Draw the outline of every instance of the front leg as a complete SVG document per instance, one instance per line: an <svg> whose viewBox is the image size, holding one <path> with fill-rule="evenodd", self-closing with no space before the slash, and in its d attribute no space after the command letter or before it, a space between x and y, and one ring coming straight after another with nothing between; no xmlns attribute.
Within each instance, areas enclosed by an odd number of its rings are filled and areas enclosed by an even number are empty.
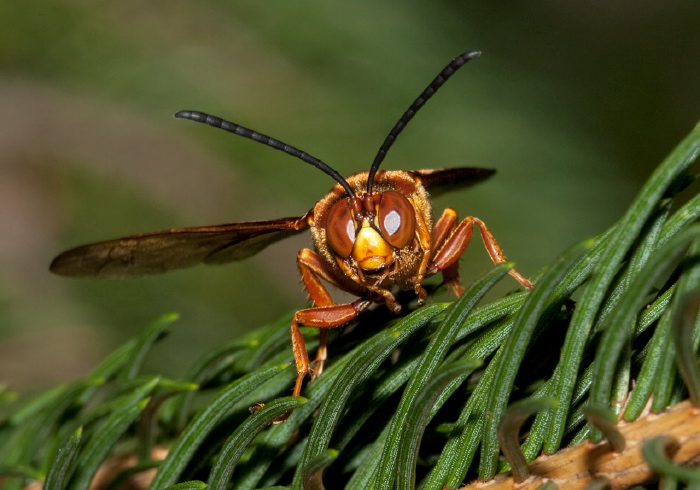
<svg viewBox="0 0 700 490"><path fill-rule="evenodd" d="M355 318L371 304L369 300L359 299L352 303L335 305L328 291L321 281L323 279L337 287L344 289L331 270L319 255L308 249L302 249L297 258L297 262L304 285L313 301L314 307L302 310L296 312L292 321L291 328L292 346L296 364L297 378L292 396L299 396L303 385L303 381L307 374L311 372L305 341L299 329L299 325L305 325L323 329L341 326ZM324 330L321 330L316 360L314 362L314 376L318 376L322 372L324 363L327 358L327 336Z"/></svg>
<svg viewBox="0 0 700 490"><path fill-rule="evenodd" d="M432 232L433 260L441 251L447 240L455 231L457 220L457 214L455 210L451 208L446 208L437 222ZM443 276L443 281L454 293L459 298L463 292L463 288L459 278L459 260L455 260L453 263L446 266L440 270Z"/></svg>
<svg viewBox="0 0 700 490"><path fill-rule="evenodd" d="M473 217L467 217L444 239L444 243L435 256L428 270L428 274L431 275L441 271L450 271L455 270L456 264L466 248L471 238L474 225L478 226L486 249L493 263L498 264L506 262L506 259L500 247L491 233L483 222L477 218ZM531 289L535 286L527 279L515 270L511 269L508 273L526 289Z"/></svg>

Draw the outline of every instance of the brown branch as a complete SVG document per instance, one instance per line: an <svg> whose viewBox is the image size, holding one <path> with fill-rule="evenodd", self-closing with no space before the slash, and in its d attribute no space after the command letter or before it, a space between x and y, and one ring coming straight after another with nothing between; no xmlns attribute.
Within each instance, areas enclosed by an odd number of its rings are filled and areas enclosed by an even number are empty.
<svg viewBox="0 0 700 490"><path fill-rule="evenodd" d="M650 481L656 478L643 459L641 449L644 443L651 438L662 435L674 437L679 444L678 449L670 458L676 463L693 466L700 463L700 409L694 407L686 401L671 408L660 414L651 414L619 428L626 441L626 449L620 453L613 453L607 441L596 444L585 442L550 455L542 455L528 465L532 475L528 479L518 484L513 481L510 473L502 474L487 482L477 481L459 490L534 490L547 481L553 479L560 489L574 490L583 488L599 477L606 477L610 480L612 489L620 489Z"/></svg>

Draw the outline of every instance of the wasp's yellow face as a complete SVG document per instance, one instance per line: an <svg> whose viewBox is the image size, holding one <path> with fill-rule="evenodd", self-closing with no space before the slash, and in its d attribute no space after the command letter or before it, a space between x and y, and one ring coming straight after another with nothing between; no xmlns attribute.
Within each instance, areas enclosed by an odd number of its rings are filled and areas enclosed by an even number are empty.
<svg viewBox="0 0 700 490"><path fill-rule="evenodd" d="M394 254L391 246L382 236L378 231L369 224L367 220L364 220L356 236L351 255L361 269L367 273L377 272L385 269L394 262Z"/></svg>

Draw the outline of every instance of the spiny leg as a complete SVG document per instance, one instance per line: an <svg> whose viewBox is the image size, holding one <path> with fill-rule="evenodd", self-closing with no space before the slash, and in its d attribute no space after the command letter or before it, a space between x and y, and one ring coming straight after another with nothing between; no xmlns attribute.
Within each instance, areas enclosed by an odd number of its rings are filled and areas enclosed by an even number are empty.
<svg viewBox="0 0 700 490"><path fill-rule="evenodd" d="M294 316L291 326L292 345L297 371L297 378L292 396L300 396L304 379L311 370L305 342L298 325L305 325L323 329L338 327L352 320L368 307L371 302L363 299L359 299L352 303L311 308L298 311Z"/></svg>
<svg viewBox="0 0 700 490"><path fill-rule="evenodd" d="M298 255L298 266L301 272L304 284L313 302L314 306L319 307L325 307L333 305L333 301L328 291L322 283L321 278L334 285L339 287L333 276L327 268L325 264L317 254L307 249L302 249ZM321 330L319 334L319 340L312 378L313 379L320 375L327 359L327 342L328 336L326 331Z"/></svg>
<svg viewBox="0 0 700 490"><path fill-rule="evenodd" d="M457 214L455 210L451 208L445 208L437 222L436 222L432 232L432 248L435 256L439 252L449 237L449 236L453 234L457 223Z"/></svg>
<svg viewBox="0 0 700 490"><path fill-rule="evenodd" d="M342 290L342 285L336 280L332 272L318 254L308 249L303 249L298 253L297 262L305 287L309 293L315 307L328 307L334 304L332 297L321 281L322 279ZM319 344L317 350L317 354L313 364L314 368L312 375L313 380L322 373L327 356L327 343L328 337L327 332L322 329L319 334Z"/></svg>
<svg viewBox="0 0 700 490"><path fill-rule="evenodd" d="M483 222L477 218L472 217L473 221L479 226L483 241L491 259L494 264L498 264L506 262L506 258L494 237ZM526 278L519 273L514 269L510 269L509 274L526 289L533 289L534 285Z"/></svg>
<svg viewBox="0 0 700 490"><path fill-rule="evenodd" d="M293 354L296 366L297 376L292 396L300 396L305 376L310 371L308 354L303 336L299 329L297 317L298 312L296 313L292 321L291 328L291 337Z"/></svg>
<svg viewBox="0 0 700 490"><path fill-rule="evenodd" d="M455 210L451 208L446 208L435 225L432 235L432 244L434 253L434 257L438 255L448 238L453 234L456 227L457 218L457 214ZM443 281L454 293L458 298L463 294L463 288L459 279L459 260L455 261L441 270L443 277Z"/></svg>
<svg viewBox="0 0 700 490"><path fill-rule="evenodd" d="M317 253L307 249L303 249L298 253L297 262L304 285L307 290L314 305L313 308L298 311L295 315L291 326L292 344L297 370L297 379L293 393L295 397L300 394L305 376L311 372L305 341L299 329L299 325L315 326L321 329L319 337L319 344L312 377L317 377L322 372L327 356L327 333L324 329L340 326L352 320L369 305L369 301L361 299L349 304L335 305L329 292L323 284L322 279L341 289L346 290L335 278L332 271Z"/></svg>
<svg viewBox="0 0 700 490"><path fill-rule="evenodd" d="M452 234L446 239L444 245L439 251L435 257L429 269L429 273L432 274L445 270L454 265L459 259L468 245L472 235L474 224L478 226L486 249L493 263L498 264L506 262L506 258L497 242L484 223L476 217L466 217L463 221L459 223ZM531 290L534 286L530 281L513 269L508 273L524 287Z"/></svg>

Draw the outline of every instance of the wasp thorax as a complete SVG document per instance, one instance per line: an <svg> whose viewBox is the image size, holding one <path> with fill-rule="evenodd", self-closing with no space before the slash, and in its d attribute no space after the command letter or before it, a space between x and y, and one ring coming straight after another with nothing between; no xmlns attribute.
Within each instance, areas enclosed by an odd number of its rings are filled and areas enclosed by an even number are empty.
<svg viewBox="0 0 700 490"><path fill-rule="evenodd" d="M341 199L331 207L326 224L326 236L331 249L340 257L344 259L352 257L361 269L367 272L375 272L383 270L394 262L394 250L403 248L409 244L415 235L415 213L411 204L406 197L394 190L365 196Z"/></svg>

